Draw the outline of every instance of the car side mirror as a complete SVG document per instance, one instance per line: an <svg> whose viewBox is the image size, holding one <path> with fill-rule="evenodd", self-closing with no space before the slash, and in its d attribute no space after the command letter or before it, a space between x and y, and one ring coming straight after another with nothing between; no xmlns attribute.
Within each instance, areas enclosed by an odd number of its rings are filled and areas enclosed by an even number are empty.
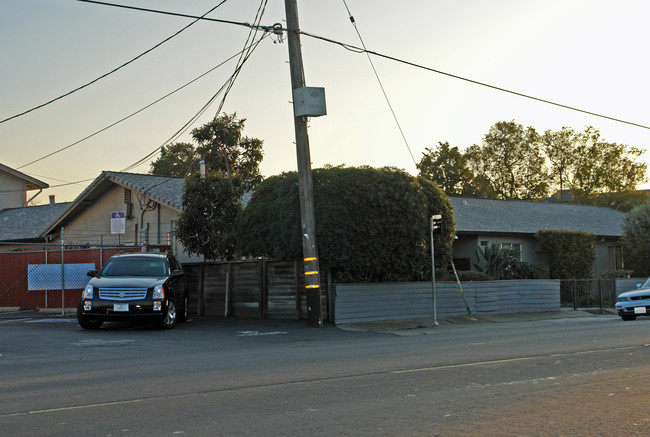
<svg viewBox="0 0 650 437"><path fill-rule="evenodd" d="M179 276L184 275L184 274L183 270L175 270L173 271L172 272L172 276Z"/></svg>
<svg viewBox="0 0 650 437"><path fill-rule="evenodd" d="M642 286L642 284L638 283L640 284L636 284L636 288L641 288Z"/></svg>
<svg viewBox="0 0 650 437"><path fill-rule="evenodd" d="M91 277L92 278L96 276L97 275L97 271L95 270L90 270L87 272L87 276Z"/></svg>

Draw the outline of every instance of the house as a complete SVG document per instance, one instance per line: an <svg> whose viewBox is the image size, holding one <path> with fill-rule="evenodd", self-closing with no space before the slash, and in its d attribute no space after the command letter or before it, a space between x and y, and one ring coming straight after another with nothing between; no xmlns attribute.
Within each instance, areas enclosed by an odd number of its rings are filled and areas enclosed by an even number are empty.
<svg viewBox="0 0 650 437"><path fill-rule="evenodd" d="M37 243L41 243L48 242L46 231L51 224L65 211L70 203L54 203L54 198L50 196L50 204L29 207L9 208L0 211L0 242L2 245L0 249L6 249L12 246L12 244Z"/></svg>
<svg viewBox="0 0 650 437"><path fill-rule="evenodd" d="M23 237L58 242L63 237L67 243L141 244L170 246L183 262L199 260L186 255L173 233L174 225L182 211L183 178L104 171L72 202L63 206L64 210L57 215L53 209L51 217L56 217L44 228L37 226ZM454 244L454 261L458 270L472 270L477 260L476 249L493 241L518 249L522 260L533 264L544 263L543 254L539 251L534 235L540 229L588 232L597 236L594 273L623 267L616 247L623 232L622 227L625 214L612 208L572 204L451 197L455 217L457 238ZM0 215L0 220L18 220L22 211Z"/></svg>
<svg viewBox="0 0 650 437"><path fill-rule="evenodd" d="M47 227L43 234L50 236L53 241L60 241L61 237L68 243L141 244L169 246L178 255L182 262L188 261L189 257L182 257L183 251L173 234L174 224L182 210L183 179L145 174L138 174L104 171L70 204L62 214Z"/></svg>
<svg viewBox="0 0 650 437"><path fill-rule="evenodd" d="M4 165L0 164L0 210L11 208L19 208L24 207L44 189L48 188L50 185ZM35 190L40 190L28 200L26 194L26 192Z"/></svg>
<svg viewBox="0 0 650 437"><path fill-rule="evenodd" d="M457 270L470 270L478 262L476 249L492 242L496 242L519 250L522 261L534 264L544 264L544 257L538 248L534 235L538 230L560 230L586 232L595 235L597 239L595 250L594 277L600 272L622 268L622 261L617 250L617 244L623 233L624 213L611 208L586 205L487 199L452 197L451 200L454 211L457 239L454 244L454 257Z"/></svg>

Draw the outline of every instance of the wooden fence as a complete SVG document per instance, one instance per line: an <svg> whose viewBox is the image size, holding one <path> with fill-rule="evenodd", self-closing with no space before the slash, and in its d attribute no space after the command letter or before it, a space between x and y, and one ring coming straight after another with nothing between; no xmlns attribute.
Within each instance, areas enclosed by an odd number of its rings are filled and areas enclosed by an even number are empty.
<svg viewBox="0 0 650 437"><path fill-rule="evenodd" d="M301 262L297 260L251 260L253 261L192 263L183 265L186 276L186 285L190 294L190 313L199 315L227 317L289 319L307 319L307 312L304 275ZM326 284L321 284L323 319L327 320L330 306ZM321 283L326 278L326 274L321 274Z"/></svg>

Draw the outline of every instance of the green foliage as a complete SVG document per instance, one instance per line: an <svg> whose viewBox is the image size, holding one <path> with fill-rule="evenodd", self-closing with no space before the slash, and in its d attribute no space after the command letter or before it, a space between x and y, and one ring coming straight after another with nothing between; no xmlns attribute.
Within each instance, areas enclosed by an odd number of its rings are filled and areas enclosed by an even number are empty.
<svg viewBox="0 0 650 437"><path fill-rule="evenodd" d="M155 175L177 177L184 177L198 169L198 163L195 159L195 150L193 145L188 143L175 143L161 148L161 154L157 160L151 163L150 173Z"/></svg>
<svg viewBox="0 0 650 437"><path fill-rule="evenodd" d="M475 189L482 188L481 197L491 197L494 193L496 198L506 199L541 200L547 197L549 193L549 179L544 156L541 151L539 134L531 127L525 127L512 121L496 123L485 136L481 147L475 145L467 149L465 156L469 167L473 174L482 176L481 186Z"/></svg>
<svg viewBox="0 0 650 437"><path fill-rule="evenodd" d="M501 243L496 242L492 242L482 248L477 248L476 252L479 263L474 265L480 272L495 280L524 279L535 279L540 278L543 274L543 269L539 266L520 261L520 254L518 250L507 247L502 247Z"/></svg>
<svg viewBox="0 0 650 437"><path fill-rule="evenodd" d="M446 143L439 143L435 150L427 149L417 167L420 176L436 182L450 195L490 198L531 200L535 201L547 198L553 190L569 190L578 203L604 205L627 211L637 204L642 196L634 193L638 185L646 182L647 163L640 159L645 150L625 145L603 141L597 129L588 125L583 132L575 132L572 128L564 127L558 132L547 130L541 137L533 128L512 122L496 122L484 137L481 145L472 145L462 152Z"/></svg>
<svg viewBox="0 0 650 437"><path fill-rule="evenodd" d="M588 233L579 232L544 230L541 230L536 233L536 238L539 243L539 247L546 257L549 267L549 271L551 279L582 279L591 278L593 274L593 264L595 260L595 236Z"/></svg>
<svg viewBox="0 0 650 437"><path fill-rule="evenodd" d="M458 271L457 274L460 282L475 281L489 281L493 279L488 275L486 273L473 271Z"/></svg>
<svg viewBox="0 0 650 437"><path fill-rule="evenodd" d="M236 114L224 114L198 128L192 130L192 135L197 147L187 143L177 143L161 148L161 154L158 159L151 164L151 173L156 175L185 177L191 174L197 175L199 171L199 161L204 159L207 174L216 175L229 181L239 196L252 189L263 179L259 170L259 165L263 158L263 142L259 139L242 136L245 125L245 119L238 119Z"/></svg>
<svg viewBox="0 0 650 437"><path fill-rule="evenodd" d="M626 216L623 225L623 236L622 241L624 248L626 263L626 268L630 263L634 269L634 275L643 276L650 276L650 203L644 203L632 209Z"/></svg>
<svg viewBox="0 0 650 437"><path fill-rule="evenodd" d="M435 150L427 148L420 161L416 166L418 170L418 176L437 183L446 194L456 196L470 196L475 194L471 182L471 173L467 167L467 158L459 151L458 147L452 147L446 142L444 143L440 142Z"/></svg>
<svg viewBox="0 0 650 437"><path fill-rule="evenodd" d="M228 181L218 176L210 175L203 178L195 176L186 179L183 197L183 203L186 207L176 223L175 233L189 254L201 254L207 259L227 260L231 259L234 251L234 233L236 222L241 210L241 204L238 197L234 195L232 187Z"/></svg>
<svg viewBox="0 0 650 437"><path fill-rule="evenodd" d="M449 261L454 228L450 201L434 183L414 178L403 171L391 168L377 169L367 167L355 168L342 168L314 169L313 177L318 249L321 265L330 267L335 280L342 282L368 282L425 280L430 277L429 220L432 211L443 216L443 235L437 237L436 250L437 265L446 265ZM267 179L259 185L243 213L238 227L237 238L238 254L282 258L300 258L302 253L297 173L285 173Z"/></svg>
<svg viewBox="0 0 650 437"><path fill-rule="evenodd" d="M192 130L192 136L198 144L197 153L206 162L206 173L211 174L217 174L226 179L236 188L242 188L241 195L245 191L253 189L262 179L259 169L259 164L263 158L262 148L263 144L261 140L242 136L245 119L237 119L236 113L231 115L225 114L198 128Z"/></svg>

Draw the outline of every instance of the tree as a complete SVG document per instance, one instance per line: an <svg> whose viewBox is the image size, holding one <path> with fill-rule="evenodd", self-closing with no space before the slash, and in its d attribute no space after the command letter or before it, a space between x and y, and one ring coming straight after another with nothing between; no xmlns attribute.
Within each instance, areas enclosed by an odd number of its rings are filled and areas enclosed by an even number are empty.
<svg viewBox="0 0 650 437"><path fill-rule="evenodd" d="M178 177L184 177L188 175L192 172L196 172L199 163L195 160L195 149L193 145L188 143L175 143L161 147L161 154L157 160L151 163L150 173L156 175Z"/></svg>
<svg viewBox="0 0 650 437"><path fill-rule="evenodd" d="M623 225L623 236L622 240L626 261L630 261L633 266L635 275L642 276L646 276L650 275L650 203L645 203L634 208L626 215Z"/></svg>
<svg viewBox="0 0 650 437"><path fill-rule="evenodd" d="M541 200L548 196L549 187L547 170L544 156L541 151L539 134L531 127L525 127L513 121L509 122L497 122L484 137L482 146L472 145L465 153L469 167L473 174L482 176L483 196L488 197L491 190L497 198L506 199Z"/></svg>
<svg viewBox="0 0 650 437"><path fill-rule="evenodd" d="M202 255L207 259L231 259L234 251L234 232L237 219L242 209L240 199L233 195L233 190L229 182L218 175L207 175L204 179L198 175L193 175L185 179L183 198L184 209L176 223L175 233L190 255L197 254Z"/></svg>
<svg viewBox="0 0 650 437"><path fill-rule="evenodd" d="M578 203L598 204L609 203L621 204L626 200L622 193L629 193L635 190L637 185L646 181L647 164L638 160L644 150L620 144L603 141L598 130L588 125L583 132L577 133L570 128L564 126L560 132L546 131L543 137L544 150L551 164L551 174L561 189L568 188ZM608 199L598 199L604 197Z"/></svg>
<svg viewBox="0 0 650 437"><path fill-rule="evenodd" d="M371 282L417 280L427 280L431 274L430 250L428 245L430 215L432 211L443 216L443 233L436 241L436 260L444 267L449 261L454 230L452 207L445 194L432 182L414 178L403 171L392 168L375 169L367 167L353 168L342 168L314 169L313 176L318 248L322 266L328 266L335 280L343 282ZM293 172L267 178L259 185L242 214L238 225L237 252L243 255L285 258L301 258L300 221L297 174Z"/></svg>
<svg viewBox="0 0 650 437"><path fill-rule="evenodd" d="M192 130L192 136L198 144L197 152L201 159L205 160L207 171L213 174L217 174L229 181L233 188L242 192L251 190L263 179L259 170L259 164L263 158L262 148L263 144L262 140L242 136L245 119L237 119L236 113L231 115L225 114L200 127Z"/></svg>
<svg viewBox="0 0 650 437"><path fill-rule="evenodd" d="M233 257L235 242L235 227L241 208L242 199L245 192L253 189L262 179L259 169L259 164L263 157L261 140L242 136L245 119L238 120L235 114L229 115L225 114L192 131L193 138L198 144L195 153L206 163L206 175L202 178L196 171L186 178L183 196L183 210L177 223L176 235L190 254L200 254L209 259L229 259ZM187 150L183 148L168 153Z"/></svg>
<svg viewBox="0 0 650 437"><path fill-rule="evenodd" d="M458 147L451 147L448 142L442 143L440 141L435 150L426 148L421 160L416 166L419 172L418 176L425 178L438 184L443 191L448 195L459 196L469 196L474 194L471 183L472 175L470 171L467 167L467 158L459 151Z"/></svg>

